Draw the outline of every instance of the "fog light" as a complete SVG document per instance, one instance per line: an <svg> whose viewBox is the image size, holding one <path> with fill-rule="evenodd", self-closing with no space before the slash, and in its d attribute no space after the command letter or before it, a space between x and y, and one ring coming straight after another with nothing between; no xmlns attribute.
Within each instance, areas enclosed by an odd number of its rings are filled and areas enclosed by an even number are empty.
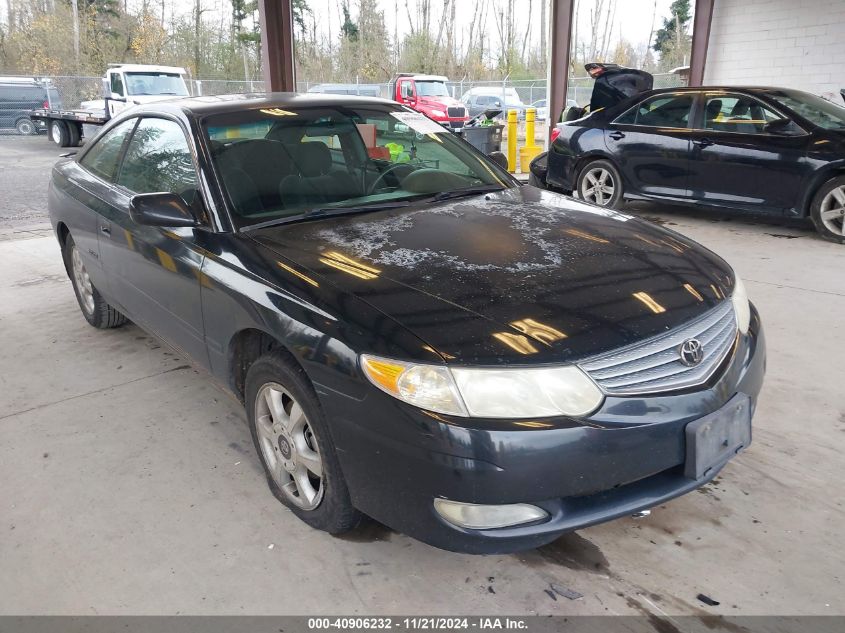
<svg viewBox="0 0 845 633"><path fill-rule="evenodd" d="M486 505L463 503L437 498L434 502L434 506L439 515L449 522L460 527L472 529L490 529L514 526L537 521L547 517L548 513L539 507L528 504Z"/></svg>

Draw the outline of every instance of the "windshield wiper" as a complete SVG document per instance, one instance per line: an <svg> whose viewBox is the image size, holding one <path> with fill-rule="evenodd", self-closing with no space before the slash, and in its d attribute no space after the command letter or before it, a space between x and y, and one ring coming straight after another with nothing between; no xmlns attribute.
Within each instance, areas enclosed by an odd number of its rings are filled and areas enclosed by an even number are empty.
<svg viewBox="0 0 845 633"><path fill-rule="evenodd" d="M435 201L440 201L470 196L497 191L501 191L506 188L498 184L487 184L482 185L441 192L434 195L430 200Z"/></svg>
<svg viewBox="0 0 845 633"><path fill-rule="evenodd" d="M364 205L345 207L322 207L310 209L300 214L277 218L254 224L242 227L241 231L246 231L316 219L344 215L387 210L409 206L412 201L395 201L387 203Z"/></svg>

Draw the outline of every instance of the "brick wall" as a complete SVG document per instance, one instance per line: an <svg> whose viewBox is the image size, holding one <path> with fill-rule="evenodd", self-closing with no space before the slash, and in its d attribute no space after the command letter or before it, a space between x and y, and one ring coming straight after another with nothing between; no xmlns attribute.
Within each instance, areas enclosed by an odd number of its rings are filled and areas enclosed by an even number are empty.
<svg viewBox="0 0 845 633"><path fill-rule="evenodd" d="M715 0L705 72L705 83L711 85L770 85L796 88L824 96L841 103L839 90L845 87L845 0Z"/></svg>

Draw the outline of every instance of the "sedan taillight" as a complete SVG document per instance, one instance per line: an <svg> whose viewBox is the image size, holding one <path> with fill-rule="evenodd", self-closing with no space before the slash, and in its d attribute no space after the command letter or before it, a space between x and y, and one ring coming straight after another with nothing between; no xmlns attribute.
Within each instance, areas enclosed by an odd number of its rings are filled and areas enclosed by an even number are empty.
<svg viewBox="0 0 845 633"><path fill-rule="evenodd" d="M557 139L560 134L560 129L556 127L552 129L550 139L552 144L556 139Z"/></svg>

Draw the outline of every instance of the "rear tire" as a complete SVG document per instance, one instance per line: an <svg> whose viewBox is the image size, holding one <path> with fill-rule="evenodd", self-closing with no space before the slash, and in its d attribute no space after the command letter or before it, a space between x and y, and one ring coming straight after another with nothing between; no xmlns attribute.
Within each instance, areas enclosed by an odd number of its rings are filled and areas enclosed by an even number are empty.
<svg viewBox="0 0 845 633"><path fill-rule="evenodd" d="M68 235L63 252L66 270L71 280L80 309L90 325L99 329L107 329L121 326L128 321L126 317L106 302L91 282L79 252L72 237Z"/></svg>
<svg viewBox="0 0 845 633"><path fill-rule="evenodd" d="M69 133L69 147L77 147L80 145L81 137L81 126L76 123L69 123L67 125Z"/></svg>
<svg viewBox="0 0 845 633"><path fill-rule="evenodd" d="M816 230L823 239L841 244L845 242L845 176L841 176L830 179L822 185L814 197L811 206L811 217Z"/></svg>
<svg viewBox="0 0 845 633"><path fill-rule="evenodd" d="M313 528L336 534L349 531L359 524L362 515L353 507L331 436L316 395L302 368L281 354L270 352L253 363L247 372L245 388L245 405L254 444L266 474L268 484L275 497L298 517Z"/></svg>
<svg viewBox="0 0 845 633"><path fill-rule="evenodd" d="M49 139L58 146L64 148L70 146L71 136L70 130L67 124L61 120L51 120L49 127Z"/></svg>
<svg viewBox="0 0 845 633"><path fill-rule="evenodd" d="M34 123L31 119L27 118L22 118L17 121L15 125L16 130L18 134L23 135L33 135L37 134L37 129Z"/></svg>
<svg viewBox="0 0 845 633"><path fill-rule="evenodd" d="M589 162L583 166L578 175L576 189L581 200L606 208L619 208L622 203L624 194L621 176L616 168L610 161L601 159Z"/></svg>

